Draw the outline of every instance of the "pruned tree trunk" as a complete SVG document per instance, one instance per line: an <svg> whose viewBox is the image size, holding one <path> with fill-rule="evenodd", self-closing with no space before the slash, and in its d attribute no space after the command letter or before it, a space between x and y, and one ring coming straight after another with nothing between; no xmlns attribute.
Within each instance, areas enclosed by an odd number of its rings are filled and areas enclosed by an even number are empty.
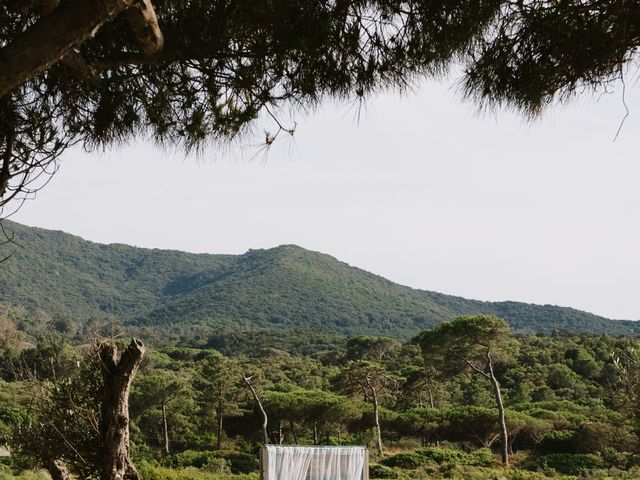
<svg viewBox="0 0 640 480"><path fill-rule="evenodd" d="M139 480L140 476L129 456L129 408L128 399L131 385L146 349L139 339L133 339L120 356L114 343L104 342L98 345L98 354L101 364L104 388L101 408L100 431L103 448L103 460L101 480Z"/></svg>
<svg viewBox="0 0 640 480"><path fill-rule="evenodd" d="M167 419L166 410L166 404L164 401L161 405L161 409L163 425L164 443L164 450L165 454L170 455L169 439Z"/></svg>
<svg viewBox="0 0 640 480"><path fill-rule="evenodd" d="M243 379L250 389L253 396L262 414L263 418L262 428L263 432L263 436L265 444L269 444L268 425L268 419L267 414L259 395L252 381L252 377L247 377L243 375Z"/></svg>
<svg viewBox="0 0 640 480"><path fill-rule="evenodd" d="M53 480L69 480L72 478L68 469L66 465L63 461L59 459L48 461L45 467L50 474Z"/></svg>
<svg viewBox="0 0 640 480"><path fill-rule="evenodd" d="M500 385L494 373L492 359L490 354L488 351L487 356L489 371L489 375L493 388L495 398L499 413L500 436L501 448L501 458L502 462L505 466L509 466L509 452L508 435L506 423L505 410L501 393Z"/></svg>

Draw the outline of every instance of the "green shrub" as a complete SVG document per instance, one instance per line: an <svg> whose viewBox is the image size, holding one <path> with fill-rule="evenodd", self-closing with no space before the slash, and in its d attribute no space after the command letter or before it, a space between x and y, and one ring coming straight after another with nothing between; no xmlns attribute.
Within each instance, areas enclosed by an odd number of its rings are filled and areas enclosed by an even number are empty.
<svg viewBox="0 0 640 480"><path fill-rule="evenodd" d="M438 447L431 447L416 450L416 454L422 456L429 463L436 464L451 463L460 465L479 466L490 466L492 462L493 456L490 450L485 448L475 450L469 453L460 450Z"/></svg>
<svg viewBox="0 0 640 480"><path fill-rule="evenodd" d="M428 459L416 453L401 453L382 459L380 463L388 467L398 468L405 469L415 469L430 462Z"/></svg>
<svg viewBox="0 0 640 480"><path fill-rule="evenodd" d="M554 430L554 431L547 433L543 438L539 446L539 450L542 454L563 453L576 453L576 432L572 430Z"/></svg>
<svg viewBox="0 0 640 480"><path fill-rule="evenodd" d="M493 460L493 455L490 449L486 448L480 448L482 449L477 449L467 454L467 460L465 465L474 466L485 466L487 467L491 465Z"/></svg>
<svg viewBox="0 0 640 480"><path fill-rule="evenodd" d="M466 455L464 452L456 449L443 448L439 447L430 447L416 450L416 453L426 459L428 463L435 464L452 463L461 464L463 459Z"/></svg>
<svg viewBox="0 0 640 480"><path fill-rule="evenodd" d="M593 469L602 466L602 462L600 458L594 455L588 454L555 453L544 455L525 463L523 466L531 470L543 469L541 470L552 469L559 473L569 475L579 475L582 473Z"/></svg>
<svg viewBox="0 0 640 480"><path fill-rule="evenodd" d="M369 477L373 479L394 479L398 478L398 472L390 468L383 465L374 464L369 466Z"/></svg>
<svg viewBox="0 0 640 480"><path fill-rule="evenodd" d="M44 470L29 470L23 471L18 474L14 474L9 467L4 465L0 465L0 480L52 480L48 473Z"/></svg>
<svg viewBox="0 0 640 480"><path fill-rule="evenodd" d="M256 456L246 453L234 451L198 451L188 450L168 457L163 461L163 465L175 469L191 467L220 472L224 470L223 466L226 462L232 474L244 474L253 472L259 470L259 461Z"/></svg>
<svg viewBox="0 0 640 480"><path fill-rule="evenodd" d="M260 467L260 463L258 457L254 455L246 453L233 451L220 451L218 452L213 452L213 458L223 458L228 462L231 472L235 474L245 474L258 471Z"/></svg>
<svg viewBox="0 0 640 480"><path fill-rule="evenodd" d="M210 471L202 470L192 466L183 468L172 468L153 465L147 462L141 462L138 466L138 470L141 476L142 480L258 480L258 475L254 473L250 474L244 474L236 475L220 473L215 473Z"/></svg>
<svg viewBox="0 0 640 480"><path fill-rule="evenodd" d="M637 456L627 452L621 452L611 447L607 447L602 450L601 455L604 463L607 467L612 468L618 468L625 469L633 465L633 460L638 458Z"/></svg>
<svg viewBox="0 0 640 480"><path fill-rule="evenodd" d="M213 473L220 474L224 474L231 473L229 463L226 459L222 458L209 458L207 462L203 468L207 471Z"/></svg>

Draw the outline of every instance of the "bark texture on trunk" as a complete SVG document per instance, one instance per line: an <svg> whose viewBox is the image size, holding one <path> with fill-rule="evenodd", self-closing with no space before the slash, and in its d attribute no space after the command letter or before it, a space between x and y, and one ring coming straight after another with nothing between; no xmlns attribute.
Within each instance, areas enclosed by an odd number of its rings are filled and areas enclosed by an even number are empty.
<svg viewBox="0 0 640 480"><path fill-rule="evenodd" d="M161 405L161 409L163 425L164 443L164 450L165 454L170 455L169 439L167 419L166 410L166 404L164 401Z"/></svg>
<svg viewBox="0 0 640 480"><path fill-rule="evenodd" d="M150 55L156 54L162 50L164 43L164 38L159 26L156 14L152 4L150 0L136 0L126 14L129 24L145 54Z"/></svg>
<svg viewBox="0 0 640 480"><path fill-rule="evenodd" d="M55 459L47 463L46 468L50 474L53 480L69 480L72 478L68 469L66 465L63 461L59 459Z"/></svg>
<svg viewBox="0 0 640 480"><path fill-rule="evenodd" d="M154 55L161 51L164 45L164 39L151 0L71 0L60 5L58 0L39 0L36 6L43 15L39 20L0 50L0 99L35 76L45 71L61 60L69 67L75 76L82 80L95 80L95 72L74 49L93 36L103 25L122 12L127 12L127 18L139 44L146 55Z"/></svg>
<svg viewBox="0 0 640 480"><path fill-rule="evenodd" d="M252 377L243 376L243 379L250 389L253 396L262 414L263 418L262 428L263 432L263 436L265 444L269 444L268 425L268 419L266 411L263 405L259 395L252 381Z"/></svg>
<svg viewBox="0 0 640 480"><path fill-rule="evenodd" d="M98 347L98 354L101 364L104 387L104 394L101 409L100 429L103 445L103 459L102 480L139 480L140 476L129 456L129 393L131 384L143 357L145 350L143 343L137 339L132 339L131 343L120 355L114 343L101 343Z"/></svg>
<svg viewBox="0 0 640 480"><path fill-rule="evenodd" d="M492 359L490 353L487 353L487 357L489 370L489 375L494 392L494 394L499 413L500 434L501 450L501 456L502 462L505 466L509 466L508 437L505 414L505 410L501 393L500 385L494 373Z"/></svg>
<svg viewBox="0 0 640 480"><path fill-rule="evenodd" d="M48 69L70 52L96 33L99 28L114 17L131 6L134 0L72 0L61 5L40 19L6 46L0 50L0 98L38 74Z"/></svg>
<svg viewBox="0 0 640 480"><path fill-rule="evenodd" d="M371 396L374 409L374 416L376 436L376 450L381 457L384 453L383 450L383 446L381 436L381 430L379 414L379 404L378 393L367 379L367 383L371 391Z"/></svg>

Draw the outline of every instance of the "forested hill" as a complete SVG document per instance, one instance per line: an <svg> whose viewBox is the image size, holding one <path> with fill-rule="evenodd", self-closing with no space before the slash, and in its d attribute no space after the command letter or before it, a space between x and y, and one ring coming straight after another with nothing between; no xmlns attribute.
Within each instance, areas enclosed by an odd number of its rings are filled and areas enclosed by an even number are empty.
<svg viewBox="0 0 640 480"><path fill-rule="evenodd" d="M28 227L8 221L3 224L20 245L6 244L0 248L3 257L11 254L11 258L0 265L0 302L29 309L45 311L49 316L66 316L81 324L97 318L115 317L127 324L172 330L188 330L198 325L210 328L239 327L279 330L293 328L340 335L379 334L407 338L425 328L464 313L494 313L506 319L519 331L548 333L555 329L583 332L621 334L640 333L640 324L629 321L615 321L569 308L533 305L514 302L483 302L405 287L339 261L330 256L290 245L264 250L252 250L242 255L215 255L140 248L119 244L101 245L61 232Z"/></svg>

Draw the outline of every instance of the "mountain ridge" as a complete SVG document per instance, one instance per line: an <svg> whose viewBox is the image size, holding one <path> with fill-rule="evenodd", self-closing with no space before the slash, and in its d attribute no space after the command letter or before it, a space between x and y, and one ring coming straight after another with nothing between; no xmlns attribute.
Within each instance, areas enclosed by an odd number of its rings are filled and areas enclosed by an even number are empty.
<svg viewBox="0 0 640 480"><path fill-rule="evenodd" d="M325 254L289 244L267 249L252 249L241 255L196 253L137 247L119 243L101 245L61 231L48 230L5 221L4 227L15 234L20 247L10 244L0 246L0 256L13 256L0 266L4 271L0 278L0 301L32 310L41 309L52 315L63 315L83 324L94 318L117 317L128 325L166 330L192 330L199 325L211 330L240 327L277 330L303 328L322 333L345 335L372 334L409 338L421 330L461 314L490 313L504 317L517 331L529 333L549 333L559 328L581 333L640 334L640 322L610 319L571 308L510 301L498 302L481 301L403 286Z"/></svg>

